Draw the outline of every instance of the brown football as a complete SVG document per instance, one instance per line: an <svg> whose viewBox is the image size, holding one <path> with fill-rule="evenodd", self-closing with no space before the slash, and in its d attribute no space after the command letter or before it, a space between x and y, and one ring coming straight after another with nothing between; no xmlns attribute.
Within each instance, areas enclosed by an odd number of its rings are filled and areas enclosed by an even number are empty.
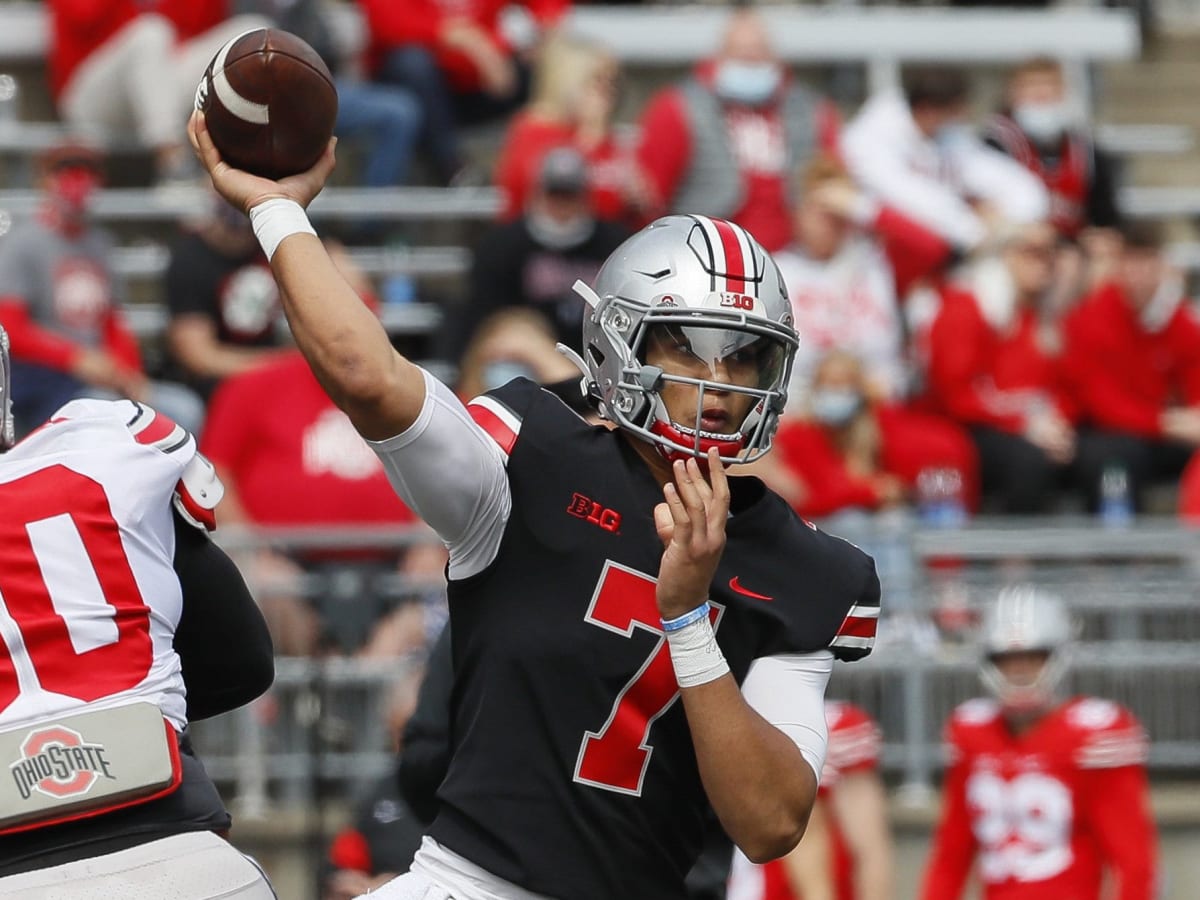
<svg viewBox="0 0 1200 900"><path fill-rule="evenodd" d="M210 136L226 163L257 175L278 179L308 170L320 157L333 133L338 102L332 75L320 57L303 39L275 27L251 30L229 41L219 50L207 68L196 93L196 107L204 112Z"/></svg>

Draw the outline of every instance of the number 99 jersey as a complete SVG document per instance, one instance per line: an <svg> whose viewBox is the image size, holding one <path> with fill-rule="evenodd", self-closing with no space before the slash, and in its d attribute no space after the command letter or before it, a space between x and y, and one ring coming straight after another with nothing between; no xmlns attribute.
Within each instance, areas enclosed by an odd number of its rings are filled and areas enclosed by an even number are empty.
<svg viewBox="0 0 1200 900"><path fill-rule="evenodd" d="M178 732L186 726L186 700L179 659L171 643L181 613L182 589L172 566L175 544L171 501L186 467L197 456L193 435L147 407L128 401L77 400L64 406L52 419L0 458L0 730L91 707L137 699L155 703Z"/></svg>
<svg viewBox="0 0 1200 900"><path fill-rule="evenodd" d="M1105 868L1117 879L1119 900L1151 900L1155 897L1156 837L1150 810L1146 772L1147 738L1133 714L1110 701L1084 697L1065 702L1019 736L1010 731L996 702L982 699L969 701L957 709L945 729L949 762L944 788L943 810L925 877L922 900L947 900L960 897L973 860L977 862L986 900L1098 900Z"/></svg>

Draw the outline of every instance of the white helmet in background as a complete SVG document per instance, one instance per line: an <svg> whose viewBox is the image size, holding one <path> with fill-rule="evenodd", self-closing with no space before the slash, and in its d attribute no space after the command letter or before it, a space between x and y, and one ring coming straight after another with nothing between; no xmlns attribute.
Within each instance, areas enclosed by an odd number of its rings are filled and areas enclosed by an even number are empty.
<svg viewBox="0 0 1200 900"><path fill-rule="evenodd" d="M12 413L10 347L8 336L4 328L0 326L0 452L10 448L15 442L15 433L14 422Z"/></svg>
<svg viewBox="0 0 1200 900"><path fill-rule="evenodd" d="M787 293L777 266L766 251L743 228L727 221L698 215L672 215L657 220L628 239L604 262L593 289L578 281L574 288L590 305L583 324L583 358L566 351L585 372L584 389L596 401L600 414L621 428L657 445L666 458L703 457L715 446L726 464L753 461L768 451L786 401L786 391L798 341ZM733 435L702 431L699 426L705 391L747 394L757 399ZM647 335L665 336L708 367L709 376L699 378L667 372L646 362ZM659 392L666 381L697 386L697 415L689 422L672 421ZM758 377L755 385L733 385L716 377L717 363L736 357L754 363Z"/></svg>
<svg viewBox="0 0 1200 900"><path fill-rule="evenodd" d="M1052 703L1068 666L1074 631L1066 606L1060 598L1030 585L1016 585L1001 590L997 599L985 612L979 633L982 645L981 681L1005 708L1025 710L1044 708ZM1036 677L1027 683L1016 683L1005 677L995 662L997 658L1006 654L1043 651L1047 657Z"/></svg>

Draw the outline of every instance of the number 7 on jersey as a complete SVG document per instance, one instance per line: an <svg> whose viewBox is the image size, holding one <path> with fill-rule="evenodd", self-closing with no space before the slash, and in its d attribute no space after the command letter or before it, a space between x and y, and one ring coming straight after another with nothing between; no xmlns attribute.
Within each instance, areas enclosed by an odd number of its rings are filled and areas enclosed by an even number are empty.
<svg viewBox="0 0 1200 900"><path fill-rule="evenodd" d="M655 578L611 561L606 562L585 618L587 622L626 638L633 636L636 627L660 636L649 656L616 698L608 718L597 732L586 732L583 737L574 775L575 781L606 790L640 796L643 778L653 751L648 735L653 724L679 696L679 690L657 607ZM713 626L717 628L722 608L710 601Z"/></svg>

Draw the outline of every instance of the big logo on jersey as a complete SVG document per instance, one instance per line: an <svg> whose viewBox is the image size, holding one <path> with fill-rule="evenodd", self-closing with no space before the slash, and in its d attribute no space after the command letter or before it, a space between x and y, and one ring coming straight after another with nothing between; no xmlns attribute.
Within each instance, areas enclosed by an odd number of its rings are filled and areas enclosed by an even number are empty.
<svg viewBox="0 0 1200 900"><path fill-rule="evenodd" d="M103 745L86 742L77 731L60 725L54 725L33 730L21 743L21 757L9 766L10 773L22 799L28 799L34 791L59 799L86 794L101 776L111 779L115 777L111 774Z"/></svg>

